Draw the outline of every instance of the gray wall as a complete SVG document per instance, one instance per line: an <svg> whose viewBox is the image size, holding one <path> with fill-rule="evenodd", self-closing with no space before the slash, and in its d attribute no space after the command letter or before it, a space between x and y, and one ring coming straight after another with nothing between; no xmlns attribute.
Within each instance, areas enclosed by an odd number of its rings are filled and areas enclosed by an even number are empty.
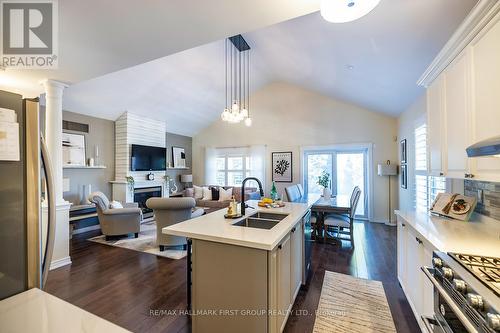
<svg viewBox="0 0 500 333"><path fill-rule="evenodd" d="M167 154L167 159L168 163L173 165L172 156L172 146L180 147L185 149L186 157L186 166L190 168L186 170L177 170L167 169L167 175L174 179L177 185L179 191L184 189L184 184L180 182L180 175L185 174L192 174L192 139L191 137L179 135L166 132Z"/></svg>
<svg viewBox="0 0 500 333"><path fill-rule="evenodd" d="M95 146L99 145L99 160L95 164L105 165L107 169L64 169L63 174L65 178L70 178L70 191L63 194L65 200L69 201L76 205L80 204L83 194L83 185L92 184L92 191L101 191L111 199L111 186L110 181L114 180L115 166L115 134L114 121L107 120L88 116L67 111L63 111L63 120L72 121L89 125L89 133L84 133L86 142L86 158L95 157ZM82 134L81 132L66 131L64 132Z"/></svg>

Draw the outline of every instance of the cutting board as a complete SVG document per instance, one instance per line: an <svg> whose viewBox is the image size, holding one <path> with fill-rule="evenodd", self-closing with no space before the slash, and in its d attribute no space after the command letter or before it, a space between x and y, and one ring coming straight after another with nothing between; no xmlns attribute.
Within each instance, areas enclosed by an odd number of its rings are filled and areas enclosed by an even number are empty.
<svg viewBox="0 0 500 333"><path fill-rule="evenodd" d="M465 196L460 194L445 193L438 194L431 207L430 212L455 219L464 221L468 221L475 208L478 200L474 197ZM459 199L465 201L466 208L463 210L455 210L455 205ZM449 211L445 208L451 204Z"/></svg>

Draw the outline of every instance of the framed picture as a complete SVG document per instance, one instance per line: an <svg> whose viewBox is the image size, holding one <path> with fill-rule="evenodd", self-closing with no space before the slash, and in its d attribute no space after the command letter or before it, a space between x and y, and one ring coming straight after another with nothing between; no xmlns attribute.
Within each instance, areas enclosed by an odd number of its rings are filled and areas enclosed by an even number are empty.
<svg viewBox="0 0 500 333"><path fill-rule="evenodd" d="M185 168L186 166L186 160L185 149L180 147L172 147L172 153L173 167L176 168Z"/></svg>
<svg viewBox="0 0 500 333"><path fill-rule="evenodd" d="M278 182L293 182L292 165L292 152L272 152L272 180Z"/></svg>
<svg viewBox="0 0 500 333"><path fill-rule="evenodd" d="M85 136L80 134L62 133L62 141L63 165L82 166L86 166L86 155Z"/></svg>
<svg viewBox="0 0 500 333"><path fill-rule="evenodd" d="M400 160L401 158L401 164L406 164L407 162L407 141L406 139L402 139L400 143L400 149L401 155Z"/></svg>
<svg viewBox="0 0 500 333"><path fill-rule="evenodd" d="M407 166L408 165L404 164L400 166L401 170L400 174L401 180L401 188L406 189L407 189L407 179L408 181L407 172Z"/></svg>

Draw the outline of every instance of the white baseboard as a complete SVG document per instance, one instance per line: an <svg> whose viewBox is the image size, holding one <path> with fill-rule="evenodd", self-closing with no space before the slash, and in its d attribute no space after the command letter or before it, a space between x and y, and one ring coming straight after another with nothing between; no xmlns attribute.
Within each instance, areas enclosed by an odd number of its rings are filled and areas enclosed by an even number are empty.
<svg viewBox="0 0 500 333"><path fill-rule="evenodd" d="M100 230L100 225L95 225L91 226L78 229L73 230L72 235L80 234L83 233L94 230Z"/></svg>
<svg viewBox="0 0 500 333"><path fill-rule="evenodd" d="M72 263L70 256L63 258L55 260L54 260L51 262L49 270L53 270L64 266L69 265Z"/></svg>

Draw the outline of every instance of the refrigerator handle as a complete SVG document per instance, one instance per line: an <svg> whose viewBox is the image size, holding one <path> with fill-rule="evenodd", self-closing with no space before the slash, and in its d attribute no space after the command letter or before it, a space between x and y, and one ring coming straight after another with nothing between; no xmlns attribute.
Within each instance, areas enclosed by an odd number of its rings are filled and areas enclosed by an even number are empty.
<svg viewBox="0 0 500 333"><path fill-rule="evenodd" d="M56 212L54 190L54 182L51 164L46 144L42 135L41 138L41 159L47 183L47 189L46 187L48 209L47 242L45 249L44 259L42 263L42 280L41 289L43 289L46 283L54 248L55 231L56 221Z"/></svg>

